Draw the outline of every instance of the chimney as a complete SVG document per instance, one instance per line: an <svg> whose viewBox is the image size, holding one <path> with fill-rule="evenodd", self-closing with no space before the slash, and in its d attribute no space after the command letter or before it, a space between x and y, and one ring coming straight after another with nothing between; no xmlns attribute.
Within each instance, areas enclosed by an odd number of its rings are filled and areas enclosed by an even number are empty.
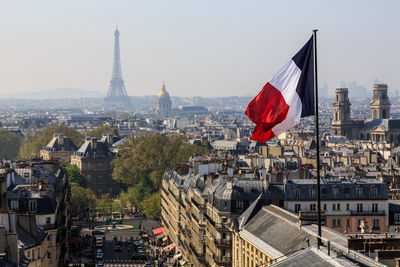
<svg viewBox="0 0 400 267"><path fill-rule="evenodd" d="M263 188L264 192L266 190L268 190L270 183L270 178L265 177L262 181L263 181Z"/></svg>
<svg viewBox="0 0 400 267"><path fill-rule="evenodd" d="M228 189L232 189L233 185L232 179L230 178L228 178L226 188Z"/></svg>
<svg viewBox="0 0 400 267"><path fill-rule="evenodd" d="M97 148L97 138L94 137L93 136L90 140L91 149L94 150L98 149Z"/></svg>
<svg viewBox="0 0 400 267"><path fill-rule="evenodd" d="M211 186L212 184L212 177L210 176L209 175L206 179L206 184L207 186Z"/></svg>
<svg viewBox="0 0 400 267"><path fill-rule="evenodd" d="M58 134L58 144L60 145L64 145L64 135L62 134Z"/></svg>
<svg viewBox="0 0 400 267"><path fill-rule="evenodd" d="M233 176L233 168L229 167L231 168L228 168L228 177L232 178Z"/></svg>
<svg viewBox="0 0 400 267"><path fill-rule="evenodd" d="M107 141L109 146L111 146L113 143L113 134L107 134Z"/></svg>
<svg viewBox="0 0 400 267"><path fill-rule="evenodd" d="M266 179L266 169L264 168L260 170L260 180L262 180Z"/></svg>

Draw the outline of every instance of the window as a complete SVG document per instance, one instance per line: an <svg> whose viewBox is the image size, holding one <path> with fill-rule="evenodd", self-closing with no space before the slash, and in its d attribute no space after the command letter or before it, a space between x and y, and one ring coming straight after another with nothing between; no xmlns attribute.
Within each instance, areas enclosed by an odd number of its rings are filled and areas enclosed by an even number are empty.
<svg viewBox="0 0 400 267"><path fill-rule="evenodd" d="M295 204L295 213L299 213L297 212L301 211L301 205L299 204Z"/></svg>
<svg viewBox="0 0 400 267"><path fill-rule="evenodd" d="M337 219L337 226L340 227L341 227L341 219Z"/></svg>
<svg viewBox="0 0 400 267"><path fill-rule="evenodd" d="M394 213L394 223L396 224L400 224L400 213L396 213L395 215Z"/></svg>
<svg viewBox="0 0 400 267"><path fill-rule="evenodd" d="M357 187L356 190L357 197L362 197L362 187Z"/></svg>
<svg viewBox="0 0 400 267"><path fill-rule="evenodd" d="M359 230L361 230L361 219L358 219L358 223L357 228Z"/></svg>
<svg viewBox="0 0 400 267"><path fill-rule="evenodd" d="M35 260L35 252L36 251L32 250L32 260Z"/></svg>
<svg viewBox="0 0 400 267"><path fill-rule="evenodd" d="M31 252L29 251L27 251L27 257L30 258L31 258Z"/></svg>
<svg viewBox="0 0 400 267"><path fill-rule="evenodd" d="M337 206L337 210L340 210L340 203L338 203Z"/></svg>
<svg viewBox="0 0 400 267"><path fill-rule="evenodd" d="M235 202L237 203L237 209L242 209L243 207L243 201L239 201Z"/></svg>
<svg viewBox="0 0 400 267"><path fill-rule="evenodd" d="M350 204L348 202L346 205L346 210L350 210Z"/></svg>
<svg viewBox="0 0 400 267"><path fill-rule="evenodd" d="M40 252L40 248L38 248L38 258L39 260L41 256Z"/></svg>
<svg viewBox="0 0 400 267"><path fill-rule="evenodd" d="M363 211L363 204L362 203L358 203L357 206L357 212L362 213Z"/></svg>
<svg viewBox="0 0 400 267"><path fill-rule="evenodd" d="M373 219L373 230L380 230L380 220L378 219Z"/></svg>
<svg viewBox="0 0 400 267"><path fill-rule="evenodd" d="M12 202L11 200L11 209L14 211L18 211L18 205L19 207L18 203L19 204L17 200L13 200Z"/></svg>
<svg viewBox="0 0 400 267"><path fill-rule="evenodd" d="M324 210L327 210L327 204L325 203L323 207L324 207Z"/></svg>
<svg viewBox="0 0 400 267"><path fill-rule="evenodd" d="M350 219L347 219L346 222L346 226L348 226L349 228L350 224Z"/></svg>
<svg viewBox="0 0 400 267"><path fill-rule="evenodd" d="M295 193L295 197L298 198L300 197L300 189L298 188L296 188L294 192Z"/></svg>
<svg viewBox="0 0 400 267"><path fill-rule="evenodd" d="M24 177L29 177L29 173L27 172L25 172L24 175Z"/></svg>
<svg viewBox="0 0 400 267"><path fill-rule="evenodd" d="M336 210L336 204L332 204L332 210Z"/></svg>
<svg viewBox="0 0 400 267"><path fill-rule="evenodd" d="M332 219L332 226L335 227L336 227L336 219Z"/></svg>
<svg viewBox="0 0 400 267"><path fill-rule="evenodd" d="M49 259L53 258L51 256L51 252L48 252L47 254L47 258Z"/></svg>
<svg viewBox="0 0 400 267"><path fill-rule="evenodd" d="M98 169L102 169L102 164L99 163L98 165Z"/></svg>
<svg viewBox="0 0 400 267"><path fill-rule="evenodd" d="M339 197L339 188L338 187L334 187L333 190L333 196L335 197Z"/></svg>
<svg viewBox="0 0 400 267"><path fill-rule="evenodd" d="M51 222L51 217L46 217L46 224L50 224Z"/></svg>
<svg viewBox="0 0 400 267"><path fill-rule="evenodd" d="M316 211L316 204L312 204L314 203L310 204L310 211Z"/></svg>
<svg viewBox="0 0 400 267"><path fill-rule="evenodd" d="M374 185L374 187L372 187L372 195L373 197L377 197L377 189Z"/></svg>
<svg viewBox="0 0 400 267"><path fill-rule="evenodd" d="M378 212L378 204L377 203L373 203L372 206L372 212Z"/></svg>
<svg viewBox="0 0 400 267"><path fill-rule="evenodd" d="M310 188L309 191L310 196L311 198L315 198L315 189L314 188Z"/></svg>
<svg viewBox="0 0 400 267"><path fill-rule="evenodd" d="M36 213L37 209L37 202L34 200L30 200L29 203L29 212L34 213Z"/></svg>

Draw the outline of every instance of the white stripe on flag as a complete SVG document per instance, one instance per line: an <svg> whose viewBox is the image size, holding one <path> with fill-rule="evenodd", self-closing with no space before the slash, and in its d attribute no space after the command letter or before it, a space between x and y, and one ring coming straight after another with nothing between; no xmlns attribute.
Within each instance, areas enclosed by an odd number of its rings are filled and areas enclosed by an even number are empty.
<svg viewBox="0 0 400 267"><path fill-rule="evenodd" d="M290 60L272 79L270 82L276 89L280 91L282 95L285 100L286 104L290 106L296 96L298 97L296 91L297 87L302 71L298 67L293 60Z"/></svg>

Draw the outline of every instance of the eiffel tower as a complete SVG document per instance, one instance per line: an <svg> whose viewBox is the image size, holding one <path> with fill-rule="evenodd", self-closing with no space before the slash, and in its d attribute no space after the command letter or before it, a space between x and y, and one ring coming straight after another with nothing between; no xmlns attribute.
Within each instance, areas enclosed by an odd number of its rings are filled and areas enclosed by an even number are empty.
<svg viewBox="0 0 400 267"><path fill-rule="evenodd" d="M110 82L110 86L108 90L107 95L104 99L105 104L108 106L117 107L121 107L126 108L131 106L131 101L127 93L122 75L121 66L120 54L119 39L119 32L117 27L114 33L115 40L114 49L114 58L113 67L112 78Z"/></svg>

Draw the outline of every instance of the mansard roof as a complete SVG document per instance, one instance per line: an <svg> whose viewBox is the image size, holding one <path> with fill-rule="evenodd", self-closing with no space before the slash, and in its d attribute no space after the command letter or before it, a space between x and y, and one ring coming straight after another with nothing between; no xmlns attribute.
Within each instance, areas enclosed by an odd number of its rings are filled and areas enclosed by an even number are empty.
<svg viewBox="0 0 400 267"><path fill-rule="evenodd" d="M375 179L357 179L341 181L342 180L329 180L321 179L321 199L324 200L387 200L387 185ZM316 201L316 191L311 194L311 190L317 190L317 183L316 179L298 179L296 180L290 180L285 185L285 200L295 200ZM336 196L334 193L334 189L339 191ZM360 194L358 194L358 189L361 189ZM373 190L377 190L374 194Z"/></svg>

